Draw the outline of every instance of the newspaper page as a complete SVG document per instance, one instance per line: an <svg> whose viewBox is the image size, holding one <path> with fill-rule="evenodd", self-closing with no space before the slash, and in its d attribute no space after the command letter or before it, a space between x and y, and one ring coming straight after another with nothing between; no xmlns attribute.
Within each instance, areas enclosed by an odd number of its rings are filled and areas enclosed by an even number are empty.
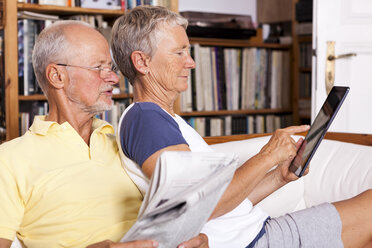
<svg viewBox="0 0 372 248"><path fill-rule="evenodd" d="M190 239L198 234L208 219L231 180L237 167L237 159L236 155L228 153L203 153L171 151L165 151L160 156L150 182L149 190L146 194L139 213L138 220L122 239L121 242L127 241L152 239L159 241L159 248L174 248L181 243Z"/></svg>

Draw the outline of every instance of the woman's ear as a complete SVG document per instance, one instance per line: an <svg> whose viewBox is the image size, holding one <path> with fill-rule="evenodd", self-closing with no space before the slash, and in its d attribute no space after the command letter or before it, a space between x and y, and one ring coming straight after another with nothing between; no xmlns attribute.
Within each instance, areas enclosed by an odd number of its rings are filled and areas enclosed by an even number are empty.
<svg viewBox="0 0 372 248"><path fill-rule="evenodd" d="M64 67L56 65L57 64L49 64L46 69L46 77L51 86L58 89L63 88L67 73L66 69Z"/></svg>
<svg viewBox="0 0 372 248"><path fill-rule="evenodd" d="M137 71L142 74L147 74L149 70L148 65L149 67L149 57L141 51L134 51L133 53L132 51L131 58L132 62Z"/></svg>

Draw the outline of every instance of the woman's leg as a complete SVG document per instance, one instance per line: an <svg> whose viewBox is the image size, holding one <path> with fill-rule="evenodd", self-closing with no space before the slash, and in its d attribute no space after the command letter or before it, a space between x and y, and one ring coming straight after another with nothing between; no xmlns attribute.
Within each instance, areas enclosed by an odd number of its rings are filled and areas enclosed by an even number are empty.
<svg viewBox="0 0 372 248"><path fill-rule="evenodd" d="M349 248L365 247L372 242L372 190L370 189L350 199L334 203L333 203L339 213L342 223L342 238L345 248Z"/></svg>

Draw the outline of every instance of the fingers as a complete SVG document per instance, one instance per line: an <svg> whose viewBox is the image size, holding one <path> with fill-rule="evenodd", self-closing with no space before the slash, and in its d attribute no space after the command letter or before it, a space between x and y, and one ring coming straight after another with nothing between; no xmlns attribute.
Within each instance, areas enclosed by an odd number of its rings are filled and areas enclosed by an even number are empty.
<svg viewBox="0 0 372 248"><path fill-rule="evenodd" d="M201 233L199 235L193 238L188 241L182 243L177 247L180 248L207 248L209 247L208 242L208 238L205 234Z"/></svg>
<svg viewBox="0 0 372 248"><path fill-rule="evenodd" d="M299 126L292 126L285 128L282 129L282 130L291 135L302 132L305 132L309 130L310 126L308 125L301 125Z"/></svg>
<svg viewBox="0 0 372 248"><path fill-rule="evenodd" d="M295 145L297 150L299 149L304 140L303 138L299 138Z"/></svg>
<svg viewBox="0 0 372 248"><path fill-rule="evenodd" d="M309 129L309 125L304 125L300 126L294 126L282 129L276 130L267 144L259 151L263 154L270 155L270 157L273 161L274 164L279 164L289 159L290 160L294 158L302 141L302 139L299 144L290 136L296 133L305 131Z"/></svg>

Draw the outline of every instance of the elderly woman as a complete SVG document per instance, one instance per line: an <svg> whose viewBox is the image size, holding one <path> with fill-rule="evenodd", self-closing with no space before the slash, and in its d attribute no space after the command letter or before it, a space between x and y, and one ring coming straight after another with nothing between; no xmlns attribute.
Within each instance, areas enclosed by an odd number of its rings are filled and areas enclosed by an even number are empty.
<svg viewBox="0 0 372 248"><path fill-rule="evenodd" d="M122 116L119 126L119 142L124 156L133 161L138 170L133 169L130 175L145 192L147 179L151 177L158 157L164 150L190 151L197 152L213 151L194 130L179 116L174 113L174 103L181 93L187 89L187 79L195 64L189 53L190 45L186 34L187 20L175 13L161 7L151 7L141 6L129 11L117 20L113 28L111 49L117 66L133 85L134 93L134 103L128 107ZM269 141L258 154L247 161L236 171L233 179L203 230L209 236L210 247L342 247L342 245L356 247L367 244L371 238L372 228L370 224L372 213L367 206L372 204L372 192L368 191L349 201L332 204L328 203L281 217L272 219L265 213L254 205L272 192L289 182L298 178L287 169L302 140L296 143L291 137L293 133L308 131L309 126L297 126L277 130ZM359 239L352 239L355 234ZM350 212L355 213L351 219ZM276 165L280 165L271 170Z"/></svg>

